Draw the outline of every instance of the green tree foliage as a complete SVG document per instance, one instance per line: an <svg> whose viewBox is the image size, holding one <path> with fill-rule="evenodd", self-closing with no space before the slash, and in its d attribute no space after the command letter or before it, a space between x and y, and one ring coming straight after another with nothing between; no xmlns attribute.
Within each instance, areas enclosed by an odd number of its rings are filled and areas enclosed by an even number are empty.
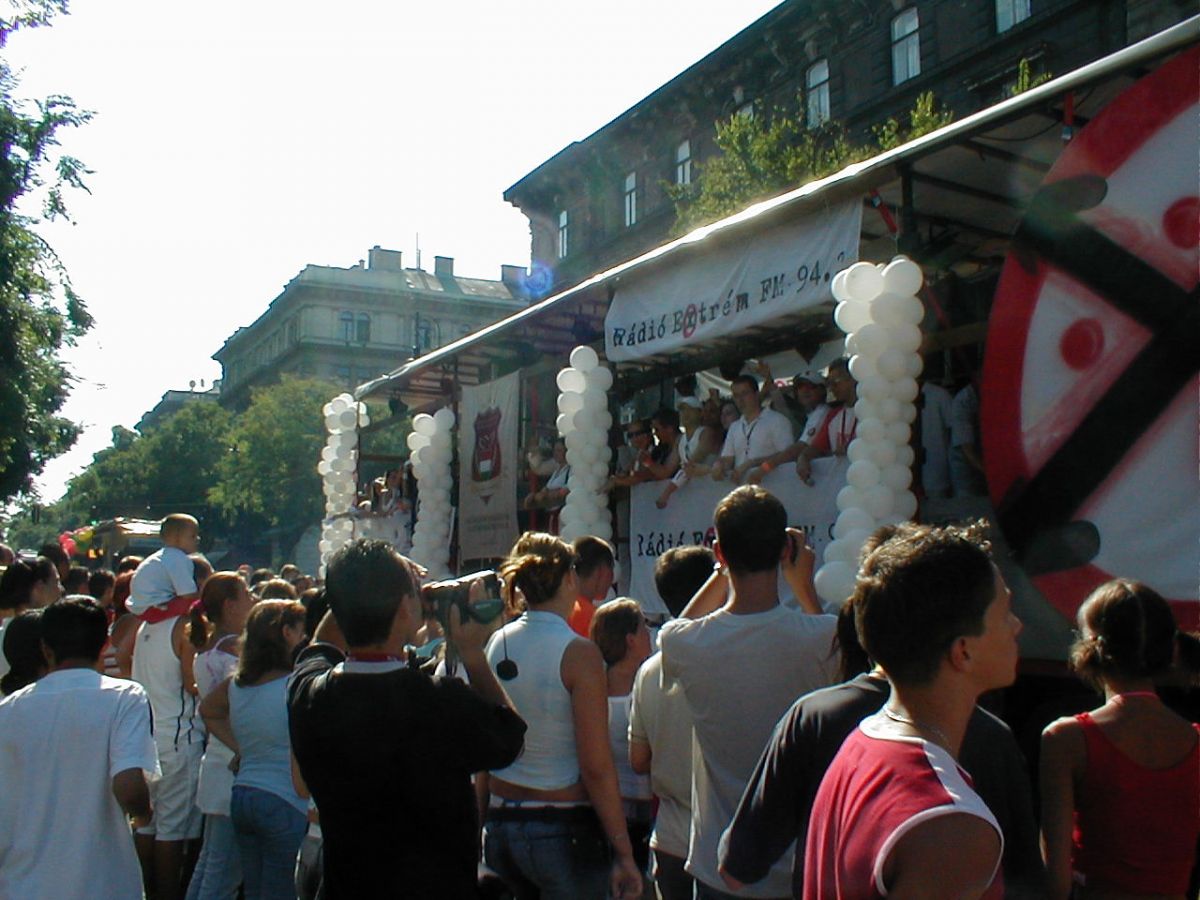
<svg viewBox="0 0 1200 900"><path fill-rule="evenodd" d="M229 434L231 451L220 461L218 481L209 498L231 521L241 514L259 517L267 525L292 536L322 518L324 501L321 481L316 469L326 437L322 407L338 391L336 386L323 380L286 377L278 384L254 390L249 407L236 420Z"/></svg>
<svg viewBox="0 0 1200 900"><path fill-rule="evenodd" d="M32 478L42 471L47 461L68 449L78 436L79 426L58 415L69 390L70 376L58 353L91 326L91 319L52 249L34 230L42 222L66 216L63 192L69 188L86 189L82 179L88 172L80 161L59 151L58 132L85 123L91 114L78 109L69 97L54 95L31 104L16 97L17 80L9 64L0 55L0 501L30 490ZM0 48L18 30L46 25L55 14L66 11L66 0L27 0L9 5L13 14L0 19ZM18 207L39 210L37 215L18 211Z"/></svg>
<svg viewBox="0 0 1200 900"><path fill-rule="evenodd" d="M1031 64L1027 58L1022 57L1018 64L1017 76L1013 83L1008 86L1007 93L1009 97L1016 96L1042 84L1048 81L1053 77L1051 73L1045 72L1033 75Z"/></svg>
<svg viewBox="0 0 1200 900"><path fill-rule="evenodd" d="M919 96L910 112L900 120L892 118L872 128L873 140L862 144L853 143L841 124L830 121L815 129L807 129L799 116L780 109L770 115L736 115L717 124L715 141L720 153L697 167L696 185L665 186L676 207L675 234L681 234L733 214L754 203L831 174L852 163L893 148L942 127L954 119L951 112L939 109L932 91Z"/></svg>

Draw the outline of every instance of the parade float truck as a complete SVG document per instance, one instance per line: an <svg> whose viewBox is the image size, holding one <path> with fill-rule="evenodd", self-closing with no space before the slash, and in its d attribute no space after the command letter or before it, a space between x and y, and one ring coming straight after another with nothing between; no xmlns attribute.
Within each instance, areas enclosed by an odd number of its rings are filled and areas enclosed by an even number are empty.
<svg viewBox="0 0 1200 900"><path fill-rule="evenodd" d="M1200 21L1200 16L937 131L658 248L359 387L354 398L385 397L416 410L452 406L457 414L456 527L450 541L458 567L503 555L517 532L515 451L563 413L555 378L577 344L590 344L615 377L608 393L609 419L671 403L673 379L787 351L814 365L830 342L845 338L833 323L833 279L857 260L886 264L899 253L915 259L923 272L921 346L926 375L968 374L960 358L979 356L980 432L987 496L922 502L915 516L930 522L983 515L994 524L996 556L1023 622L1021 680L1003 697L1004 711L1032 750L1040 725L1062 710L1087 706L1064 668L1078 606L1095 586L1116 575L1141 580L1170 600L1182 628L1200 628L1197 576L1200 512L1197 445L1200 354L1198 155L1200 143ZM659 510L660 485L638 484L613 512L622 563L621 590L655 608L652 563L668 547L712 541L711 511L730 484L696 478ZM763 480L808 534L820 561L835 536L841 493L852 459L818 459L810 486L785 465ZM481 420L496 464L482 478L474 468Z"/></svg>

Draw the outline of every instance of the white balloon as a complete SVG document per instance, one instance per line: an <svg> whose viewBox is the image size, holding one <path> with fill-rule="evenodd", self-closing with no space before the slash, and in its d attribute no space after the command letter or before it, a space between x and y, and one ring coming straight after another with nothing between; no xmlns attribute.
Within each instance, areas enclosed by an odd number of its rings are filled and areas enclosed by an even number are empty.
<svg viewBox="0 0 1200 900"><path fill-rule="evenodd" d="M606 409L602 410L598 418L597 424L605 433L613 426L613 419L611 413ZM604 440L607 441L607 435Z"/></svg>
<svg viewBox="0 0 1200 900"><path fill-rule="evenodd" d="M565 392L559 395L557 403L559 411L570 416L584 408L584 399L582 394L577 392Z"/></svg>
<svg viewBox="0 0 1200 900"><path fill-rule="evenodd" d="M897 454L896 462L910 469L915 461L915 452L911 445L904 443L905 444L895 445Z"/></svg>
<svg viewBox="0 0 1200 900"><path fill-rule="evenodd" d="M917 414L916 406L909 401L908 403L902 403L900 411L899 421L903 423L911 425L915 421Z"/></svg>
<svg viewBox="0 0 1200 900"><path fill-rule="evenodd" d="M880 418L879 407L877 404L865 399L859 399L854 405L853 410L855 417L860 421L868 419L876 419Z"/></svg>
<svg viewBox="0 0 1200 900"><path fill-rule="evenodd" d="M371 418L368 412L363 411L359 413L359 423L360 427L365 427L371 423Z"/></svg>
<svg viewBox="0 0 1200 900"><path fill-rule="evenodd" d="M863 489L878 483L880 475L878 467L873 463L866 460L862 460L850 464L847 470L846 480L848 484Z"/></svg>
<svg viewBox="0 0 1200 900"><path fill-rule="evenodd" d="M440 431L448 431L454 427L455 423L455 416L454 411L447 407L443 407L434 414L434 419Z"/></svg>
<svg viewBox="0 0 1200 900"><path fill-rule="evenodd" d="M328 432L337 432L341 430L340 418L340 414L330 414L325 417L325 426Z"/></svg>
<svg viewBox="0 0 1200 900"><path fill-rule="evenodd" d="M855 379L858 382L877 374L878 370L874 359L860 355L856 355L851 357L849 364L850 373Z"/></svg>
<svg viewBox="0 0 1200 900"><path fill-rule="evenodd" d="M905 298L894 293L886 292L875 299L870 306L870 316L875 321L888 327L909 321L904 317Z"/></svg>
<svg viewBox="0 0 1200 900"><path fill-rule="evenodd" d="M413 430L417 433L429 437L433 435L437 429L437 426L433 416L426 413L420 413L413 418Z"/></svg>
<svg viewBox="0 0 1200 900"><path fill-rule="evenodd" d="M854 263L847 271L845 282L845 291L854 299L867 305L882 292L884 285L882 273L878 270L874 264L866 262Z"/></svg>
<svg viewBox="0 0 1200 900"><path fill-rule="evenodd" d="M911 436L911 429L908 424L901 422L895 422L887 424L886 429L887 439L893 443L899 445L908 444Z"/></svg>
<svg viewBox="0 0 1200 900"><path fill-rule="evenodd" d="M833 527L833 535L835 539L844 539L848 533L858 530L872 530L875 526L874 517L862 508L853 508L844 510L840 513Z"/></svg>
<svg viewBox="0 0 1200 900"><path fill-rule="evenodd" d="M874 402L878 402L891 394L891 386L887 380L878 375L873 375L859 382L857 390L857 396Z"/></svg>
<svg viewBox="0 0 1200 900"><path fill-rule="evenodd" d="M347 409L349 405L344 395L339 395L332 399L328 405L331 413L338 415Z"/></svg>
<svg viewBox="0 0 1200 900"><path fill-rule="evenodd" d="M899 420L901 416L901 403L890 396L881 401L878 407L878 417L887 424Z"/></svg>
<svg viewBox="0 0 1200 900"><path fill-rule="evenodd" d="M868 529L857 529L847 533L843 540L852 545L854 549L854 558L857 559L863 546L870 536L875 527Z"/></svg>
<svg viewBox="0 0 1200 900"><path fill-rule="evenodd" d="M911 260L902 256L897 256L883 269L882 278L887 291L902 295L914 295L920 288L923 282L923 274L919 266Z"/></svg>
<svg viewBox="0 0 1200 900"><path fill-rule="evenodd" d="M883 441L871 445L871 453L870 458L872 462L882 470L894 463L897 457L897 447L892 443L887 441Z"/></svg>
<svg viewBox="0 0 1200 900"><path fill-rule="evenodd" d="M855 333L871 321L870 309L864 304L854 301L843 301L838 303L834 311L835 322L842 331L848 334Z"/></svg>
<svg viewBox="0 0 1200 900"><path fill-rule="evenodd" d="M918 351L922 343L922 335L920 329L914 324L906 322L889 327L890 344L903 352L909 353Z"/></svg>
<svg viewBox="0 0 1200 900"><path fill-rule="evenodd" d="M843 269L834 275L831 282L831 291L834 298L839 301L844 301L848 300L850 296L846 289L846 280L848 269Z"/></svg>
<svg viewBox="0 0 1200 900"><path fill-rule="evenodd" d="M605 393L595 388L588 388L582 394L583 404L583 408L592 412L597 413L606 406L607 400Z"/></svg>
<svg viewBox="0 0 1200 900"><path fill-rule="evenodd" d="M873 451L875 445L857 437L851 441L847 449L847 457L852 462L856 462L863 459L871 459Z"/></svg>
<svg viewBox="0 0 1200 900"><path fill-rule="evenodd" d="M897 348L888 348L880 354L876 362L878 373L892 382L906 375L907 370L905 354Z"/></svg>
<svg viewBox="0 0 1200 900"><path fill-rule="evenodd" d="M826 545L823 554L822 561L825 565L831 562L843 562L849 565L853 565L855 561L854 555L856 550L850 544L842 540L835 540Z"/></svg>
<svg viewBox="0 0 1200 900"><path fill-rule="evenodd" d="M587 388L587 379L583 373L573 368L568 367L560 370L556 378L556 383L561 391L568 392L582 393Z"/></svg>
<svg viewBox="0 0 1200 900"><path fill-rule="evenodd" d="M857 343L858 353L873 357L878 357L888 348L891 338L891 334L885 326L873 322L869 322L855 332L854 336Z"/></svg>
<svg viewBox="0 0 1200 900"><path fill-rule="evenodd" d="M895 495L895 501L894 510L895 514L902 516L905 521L910 520L917 510L918 504L915 495L910 491L904 491Z"/></svg>
<svg viewBox="0 0 1200 900"><path fill-rule="evenodd" d="M864 490L864 508L875 520L892 512L894 504L894 496L892 490L883 484L876 484Z"/></svg>
<svg viewBox="0 0 1200 900"><path fill-rule="evenodd" d="M598 366L587 373L587 381L589 386L594 387L602 391L608 391L612 386L614 382L612 371L604 366Z"/></svg>
<svg viewBox="0 0 1200 900"><path fill-rule="evenodd" d="M907 296L902 298L898 306L900 318L904 321L914 325L920 325L925 317L925 310L923 305L917 297Z"/></svg>
<svg viewBox="0 0 1200 900"><path fill-rule="evenodd" d="M919 393L919 386L915 379L908 377L904 377L891 384L890 389L890 395L902 403L910 403L914 401Z"/></svg>
<svg viewBox="0 0 1200 900"><path fill-rule="evenodd" d="M573 427L573 424L570 417L565 413L560 413L557 417L556 422L556 426L559 436L564 436L567 431Z"/></svg>
<svg viewBox="0 0 1200 900"><path fill-rule="evenodd" d="M829 604L843 604L853 592L855 577L855 572L847 562L834 561L825 564L818 570L814 579L814 586L820 598Z"/></svg>
<svg viewBox="0 0 1200 900"><path fill-rule="evenodd" d="M332 471L329 459L324 458L317 464L317 472L323 476L328 474Z"/></svg>
<svg viewBox="0 0 1200 900"><path fill-rule="evenodd" d="M851 485L847 485L840 489L836 499L836 504L839 511L843 511L862 507L862 494L859 489Z"/></svg>
<svg viewBox="0 0 1200 900"><path fill-rule="evenodd" d="M451 437L449 431L445 430L440 430L430 437L430 446L438 450L448 450L451 446Z"/></svg>
<svg viewBox="0 0 1200 900"><path fill-rule="evenodd" d="M870 443L881 441L884 439L887 432L887 426L878 419L873 418L858 421L856 432L858 437Z"/></svg>
<svg viewBox="0 0 1200 900"><path fill-rule="evenodd" d="M906 359L906 375L914 379L919 376L923 368L923 358L918 354L910 354Z"/></svg>
<svg viewBox="0 0 1200 900"><path fill-rule="evenodd" d="M599 362L598 356L594 350L588 346L581 345L574 348L570 354L569 358L571 366L580 371L586 373L596 368Z"/></svg>
<svg viewBox="0 0 1200 900"><path fill-rule="evenodd" d="M576 450L584 444L586 438L580 430L576 429L568 432L564 438L568 451Z"/></svg>
<svg viewBox="0 0 1200 900"><path fill-rule="evenodd" d="M333 472L344 473L352 471L353 465L351 461L347 458L339 456L330 461L330 467Z"/></svg>
<svg viewBox="0 0 1200 900"><path fill-rule="evenodd" d="M343 429L352 429L358 426L358 412L354 409L346 409L338 415L339 423Z"/></svg>
<svg viewBox="0 0 1200 900"><path fill-rule="evenodd" d="M889 464L881 473L881 483L896 492L906 491L912 483L912 470L906 466L898 464Z"/></svg>

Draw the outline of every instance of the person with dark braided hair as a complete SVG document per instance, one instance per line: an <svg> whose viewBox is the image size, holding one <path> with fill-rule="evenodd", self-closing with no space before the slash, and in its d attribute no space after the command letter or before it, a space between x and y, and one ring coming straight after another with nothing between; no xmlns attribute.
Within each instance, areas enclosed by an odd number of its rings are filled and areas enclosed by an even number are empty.
<svg viewBox="0 0 1200 900"><path fill-rule="evenodd" d="M1136 581L1117 579L1100 586L1085 600L1078 613L1079 636L1070 653L1072 670L1104 694L1105 703L1097 709L1053 722L1043 731L1041 749L1042 843L1049 876L1049 898L1086 897L1145 896L1183 898L1188 891L1200 829L1200 728L1164 706L1155 689L1155 682L1177 671L1194 682L1200 670L1200 637L1180 631L1168 603L1152 589Z"/></svg>

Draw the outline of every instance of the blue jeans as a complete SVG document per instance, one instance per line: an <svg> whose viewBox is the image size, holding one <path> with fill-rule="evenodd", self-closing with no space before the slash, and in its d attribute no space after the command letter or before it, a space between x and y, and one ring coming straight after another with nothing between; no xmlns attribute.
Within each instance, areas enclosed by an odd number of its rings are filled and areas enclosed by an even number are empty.
<svg viewBox="0 0 1200 900"><path fill-rule="evenodd" d="M232 792L231 817L242 862L245 900L296 900L294 871L298 851L307 826L305 815L290 803L270 792L235 784Z"/></svg>
<svg viewBox="0 0 1200 900"><path fill-rule="evenodd" d="M227 816L207 814L204 819L204 828L202 849L188 887L186 900L235 900L242 880L242 870L239 852L231 819Z"/></svg>
<svg viewBox="0 0 1200 900"><path fill-rule="evenodd" d="M484 830L484 856L487 866L504 880L518 900L537 898L541 900L603 900L607 895L611 861L607 842L597 821L494 821L489 817Z"/></svg>

